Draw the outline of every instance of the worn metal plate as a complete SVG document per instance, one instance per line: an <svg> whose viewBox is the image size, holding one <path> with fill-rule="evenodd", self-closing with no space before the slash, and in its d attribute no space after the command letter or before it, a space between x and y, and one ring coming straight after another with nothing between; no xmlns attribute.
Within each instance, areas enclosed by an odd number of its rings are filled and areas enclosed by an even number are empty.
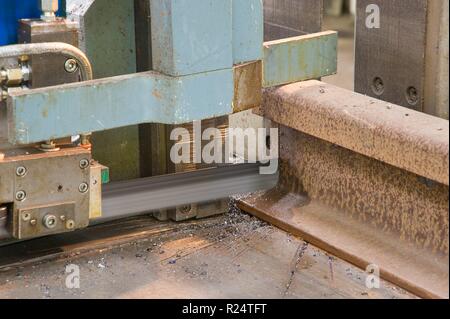
<svg viewBox="0 0 450 319"><path fill-rule="evenodd" d="M358 0L357 4L355 74L355 91L370 96L399 105L421 111L423 110L425 66L425 53L427 14L427 0L393 1L375 0ZM365 12L369 5L377 5L380 9L380 23L379 28L367 28L366 21L369 14Z"/></svg>
<svg viewBox="0 0 450 319"><path fill-rule="evenodd" d="M89 192L80 192L80 185L86 182L89 186L90 176L90 168L81 169L80 160L91 160L90 152L82 148L63 147L57 152L45 153L34 148L29 148L10 150L6 152L4 160L0 161L0 203L9 205L14 217L20 211L42 207L49 207L66 203L74 203L74 228L82 228L87 226L89 222L89 202L90 196ZM19 167L24 167L26 171L25 175L18 175L16 171ZM20 200L16 197L19 192L24 192L25 198ZM16 236L21 235L13 224L13 231Z"/></svg>
<svg viewBox="0 0 450 319"><path fill-rule="evenodd" d="M269 41L302 35L309 33L314 33L322 31L323 7L323 0L264 0L264 15L265 41Z"/></svg>
<svg viewBox="0 0 450 319"><path fill-rule="evenodd" d="M262 61L256 61L235 66L234 79L234 96L233 109L234 113L239 112L260 106L262 99Z"/></svg>
<svg viewBox="0 0 450 319"><path fill-rule="evenodd" d="M269 87L306 80L319 78L323 76L334 74L337 70L337 32L331 31L318 33L264 43L264 56L263 65L264 70L263 87Z"/></svg>
<svg viewBox="0 0 450 319"><path fill-rule="evenodd" d="M76 23L65 19L57 19L56 21L50 22L46 22L39 20L21 20L19 23L19 43L61 42L70 44L76 47L78 46L78 28ZM63 56L55 54L46 54L48 55L32 56L30 61L32 69L31 88L38 88L68 83L79 82L79 72L71 73L65 72L64 65L67 58Z"/></svg>
<svg viewBox="0 0 450 319"><path fill-rule="evenodd" d="M27 144L35 142L89 132L103 131L108 129L143 123L181 124L200 119L215 117L232 113L232 105L234 88L233 81L233 70L229 69L181 77L171 77L152 72L116 77L108 79L43 89L31 90L26 93L11 94L8 106L10 117L10 139L13 144ZM52 126L52 130L47 129Z"/></svg>
<svg viewBox="0 0 450 319"><path fill-rule="evenodd" d="M55 234L72 231L75 230L73 222L76 218L75 213L75 203L63 203L65 204L48 205L37 207L31 207L24 209L20 209L16 211L13 217L13 232L15 238L22 239L31 238ZM45 226L45 218L51 216L53 225L51 229Z"/></svg>

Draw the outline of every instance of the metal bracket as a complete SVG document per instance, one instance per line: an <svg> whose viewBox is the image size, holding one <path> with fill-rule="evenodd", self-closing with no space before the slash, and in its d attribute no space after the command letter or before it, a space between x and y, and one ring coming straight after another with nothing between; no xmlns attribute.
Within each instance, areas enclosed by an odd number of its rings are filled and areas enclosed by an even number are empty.
<svg viewBox="0 0 450 319"><path fill-rule="evenodd" d="M261 0L233 1L191 0L187 1L157 0L151 2L153 72L127 75L68 85L11 93L7 103L8 115L8 141L17 146L90 132L95 132L132 125L146 123L179 124L226 115L260 106L262 88L315 78L336 73L336 55L337 35L334 31L270 42L263 44L263 9ZM199 20L199 14L205 19Z"/></svg>

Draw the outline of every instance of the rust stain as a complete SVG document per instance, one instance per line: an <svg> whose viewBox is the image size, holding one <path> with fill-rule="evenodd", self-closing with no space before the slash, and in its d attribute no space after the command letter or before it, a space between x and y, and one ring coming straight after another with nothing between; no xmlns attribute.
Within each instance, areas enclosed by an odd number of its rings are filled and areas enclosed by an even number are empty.
<svg viewBox="0 0 450 319"><path fill-rule="evenodd" d="M317 81L308 81L276 88L266 89L263 98L261 114L274 121L348 149L449 186L449 125L447 121L364 96Z"/></svg>

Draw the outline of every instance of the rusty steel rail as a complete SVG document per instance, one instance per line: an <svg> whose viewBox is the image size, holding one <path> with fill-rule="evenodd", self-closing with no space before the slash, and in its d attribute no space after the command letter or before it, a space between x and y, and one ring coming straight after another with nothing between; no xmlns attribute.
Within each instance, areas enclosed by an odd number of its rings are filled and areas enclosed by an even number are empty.
<svg viewBox="0 0 450 319"><path fill-rule="evenodd" d="M319 81L307 81L278 88L268 89L264 95L264 116L284 125L383 162L449 186L449 122L444 120L399 106L350 92Z"/></svg>
<svg viewBox="0 0 450 319"><path fill-rule="evenodd" d="M318 246L364 269L369 265L379 269L382 277L422 297L429 298L449 298L448 278L449 270L449 192L449 122L335 87L318 81L309 81L266 90L264 94L262 106L259 113L280 125L280 181L277 187L269 191L252 195L239 203L242 209L297 235Z"/></svg>

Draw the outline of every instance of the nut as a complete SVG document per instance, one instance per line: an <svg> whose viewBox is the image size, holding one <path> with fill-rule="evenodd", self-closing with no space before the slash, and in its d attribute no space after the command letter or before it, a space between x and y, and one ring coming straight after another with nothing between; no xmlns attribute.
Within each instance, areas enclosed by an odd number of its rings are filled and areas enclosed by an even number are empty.
<svg viewBox="0 0 450 319"><path fill-rule="evenodd" d="M26 167L22 166L18 167L17 167L16 171L16 175L20 177L24 177L27 173L27 171Z"/></svg>

